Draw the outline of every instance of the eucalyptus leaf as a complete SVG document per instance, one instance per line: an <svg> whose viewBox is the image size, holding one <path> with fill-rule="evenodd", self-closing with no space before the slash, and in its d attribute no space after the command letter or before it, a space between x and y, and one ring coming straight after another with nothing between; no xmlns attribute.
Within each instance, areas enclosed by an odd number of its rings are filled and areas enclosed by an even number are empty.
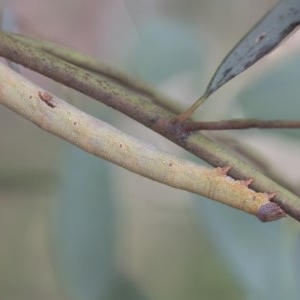
<svg viewBox="0 0 300 300"><path fill-rule="evenodd" d="M256 25L249 32L229 53L222 62L213 76L204 94L204 98L206 98L230 80L251 66L269 53L293 31L300 23L300 0L284 0L286 1L281 1Z"/></svg>
<svg viewBox="0 0 300 300"><path fill-rule="evenodd" d="M67 158L64 165L64 171L61 177L62 190L60 199L55 208L55 216L53 224L53 237L56 268L64 287L71 299L84 300L111 299L107 296L111 293L111 285L114 283L116 275L114 269L113 256L114 248L113 244L115 228L114 227L114 217L112 204L111 185L109 178L109 168L108 163L103 161L80 150L71 145L67 145Z"/></svg>

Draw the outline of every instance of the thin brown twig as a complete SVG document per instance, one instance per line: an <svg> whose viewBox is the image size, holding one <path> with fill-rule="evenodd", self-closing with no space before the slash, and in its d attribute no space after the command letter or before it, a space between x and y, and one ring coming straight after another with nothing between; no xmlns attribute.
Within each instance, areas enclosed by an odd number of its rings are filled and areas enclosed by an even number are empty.
<svg viewBox="0 0 300 300"><path fill-rule="evenodd" d="M231 120L212 121L202 122L187 122L182 125L183 129L187 132L202 130L207 130L211 131L220 130L235 130L256 128L263 129L300 129L300 120L271 120L249 119L233 119Z"/></svg>

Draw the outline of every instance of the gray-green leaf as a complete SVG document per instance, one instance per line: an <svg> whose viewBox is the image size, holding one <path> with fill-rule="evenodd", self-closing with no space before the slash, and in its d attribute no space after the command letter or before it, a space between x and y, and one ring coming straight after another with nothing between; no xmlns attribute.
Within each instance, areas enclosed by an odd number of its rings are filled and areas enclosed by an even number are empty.
<svg viewBox="0 0 300 300"><path fill-rule="evenodd" d="M219 66L212 78L206 90L205 95L206 98L227 82L251 66L271 51L300 24L300 0L283 0L278 3L251 31L232 49Z"/></svg>

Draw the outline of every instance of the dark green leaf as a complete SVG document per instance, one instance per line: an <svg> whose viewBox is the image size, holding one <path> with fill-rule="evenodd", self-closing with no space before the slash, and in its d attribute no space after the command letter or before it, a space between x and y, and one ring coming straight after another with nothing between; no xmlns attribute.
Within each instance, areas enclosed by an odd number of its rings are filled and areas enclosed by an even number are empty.
<svg viewBox="0 0 300 300"><path fill-rule="evenodd" d="M300 24L300 0L287 0L279 2L240 42L239 42L225 58L218 68L210 82L206 90L205 95L206 98L223 85L230 80L248 68L270 52Z"/></svg>

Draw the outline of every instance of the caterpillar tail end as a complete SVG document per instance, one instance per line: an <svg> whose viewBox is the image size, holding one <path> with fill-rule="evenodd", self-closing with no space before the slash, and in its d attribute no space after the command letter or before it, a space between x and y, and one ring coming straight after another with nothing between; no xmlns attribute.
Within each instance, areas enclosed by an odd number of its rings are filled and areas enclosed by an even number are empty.
<svg viewBox="0 0 300 300"><path fill-rule="evenodd" d="M278 220L286 216L285 212L275 203L270 201L269 202L265 204L260 207L257 213L257 217L258 217L260 221L264 222L268 222ZM269 200L275 196L275 195L276 194L273 193L269 194Z"/></svg>

